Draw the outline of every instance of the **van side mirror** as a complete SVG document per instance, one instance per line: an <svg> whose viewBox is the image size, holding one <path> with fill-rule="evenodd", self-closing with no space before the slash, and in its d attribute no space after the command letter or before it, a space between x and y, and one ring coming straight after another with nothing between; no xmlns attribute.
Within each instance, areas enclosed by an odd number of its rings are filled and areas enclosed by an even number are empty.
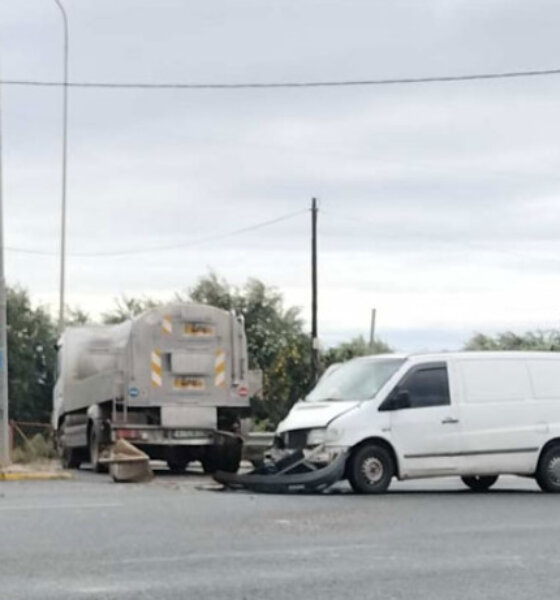
<svg viewBox="0 0 560 600"><path fill-rule="evenodd" d="M379 408L380 411L391 411L405 409L411 407L410 396L408 390L402 389L396 389Z"/></svg>

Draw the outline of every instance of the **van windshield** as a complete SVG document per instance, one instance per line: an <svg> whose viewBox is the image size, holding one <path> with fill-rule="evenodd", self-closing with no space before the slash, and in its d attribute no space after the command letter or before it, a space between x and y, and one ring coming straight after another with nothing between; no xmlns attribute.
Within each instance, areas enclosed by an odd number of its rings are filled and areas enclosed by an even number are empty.
<svg viewBox="0 0 560 600"><path fill-rule="evenodd" d="M380 359L378 360L353 360L341 365L326 372L305 400L311 402L350 400L362 401L374 398L381 388L400 367L406 359Z"/></svg>

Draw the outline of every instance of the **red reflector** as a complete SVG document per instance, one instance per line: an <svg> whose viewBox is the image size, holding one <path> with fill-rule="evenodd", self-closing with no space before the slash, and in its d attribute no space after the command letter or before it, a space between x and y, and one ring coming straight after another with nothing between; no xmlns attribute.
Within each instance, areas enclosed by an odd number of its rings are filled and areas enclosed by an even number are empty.
<svg viewBox="0 0 560 600"><path fill-rule="evenodd" d="M117 439L134 439L139 437L140 436L140 432L136 430L124 429L120 429L116 431L116 435Z"/></svg>
<svg viewBox="0 0 560 600"><path fill-rule="evenodd" d="M247 397L249 392L248 393L248 388L243 386L238 389L238 395L242 397Z"/></svg>

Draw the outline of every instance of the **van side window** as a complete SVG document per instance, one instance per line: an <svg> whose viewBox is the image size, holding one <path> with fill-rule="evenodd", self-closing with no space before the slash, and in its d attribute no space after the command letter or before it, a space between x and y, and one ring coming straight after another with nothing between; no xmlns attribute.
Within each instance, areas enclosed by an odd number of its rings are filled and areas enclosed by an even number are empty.
<svg viewBox="0 0 560 600"><path fill-rule="evenodd" d="M432 366L416 370L407 377L400 386L401 390L407 390L410 398L410 408L418 408L434 406L450 405L450 399L447 368L444 364L440 366Z"/></svg>

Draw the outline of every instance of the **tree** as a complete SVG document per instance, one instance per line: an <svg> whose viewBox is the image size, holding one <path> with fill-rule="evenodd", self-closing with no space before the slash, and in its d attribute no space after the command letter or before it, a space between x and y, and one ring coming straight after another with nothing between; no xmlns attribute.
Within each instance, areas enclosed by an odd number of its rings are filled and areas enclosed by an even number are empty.
<svg viewBox="0 0 560 600"><path fill-rule="evenodd" d="M394 352L392 348L384 342L379 340L374 341L373 350L366 341L363 336L359 336L347 342L341 343L337 346L330 348L323 353L322 360L325 367L327 367L334 363L344 362L355 357L377 354L389 353Z"/></svg>
<svg viewBox="0 0 560 600"><path fill-rule="evenodd" d="M130 319L148 310L158 306L162 303L147 297L137 298L130 298L123 295L115 300L115 307L101 315L102 322L105 324L118 324Z"/></svg>
<svg viewBox="0 0 560 600"><path fill-rule="evenodd" d="M253 406L256 418L269 421L272 425L276 425L294 403L308 392L312 383L310 377L310 337L304 331L299 309L295 307L284 309L282 295L275 289L267 286L257 279L249 279L243 287L235 288L214 273L200 279L197 284L190 292L190 299L195 302L213 305L226 310L233 310L244 316L249 356L250 368L263 369L263 400L253 399Z"/></svg>
<svg viewBox="0 0 560 600"><path fill-rule="evenodd" d="M50 315L43 307L33 308L27 292L20 288L8 288L7 293L8 378L10 409L10 417L15 420L32 421L49 421L52 405L52 388L54 384L56 329Z"/></svg>
<svg viewBox="0 0 560 600"><path fill-rule="evenodd" d="M66 310L65 327L81 326L86 325L92 322L89 315L80 308L78 307L67 307Z"/></svg>
<svg viewBox="0 0 560 600"><path fill-rule="evenodd" d="M475 334L464 346L464 350L480 350L484 351L515 350L556 351L560 350L560 330L536 330L534 331L529 331L523 334L517 334L513 332L505 332L499 333L494 336L490 336L479 333Z"/></svg>

